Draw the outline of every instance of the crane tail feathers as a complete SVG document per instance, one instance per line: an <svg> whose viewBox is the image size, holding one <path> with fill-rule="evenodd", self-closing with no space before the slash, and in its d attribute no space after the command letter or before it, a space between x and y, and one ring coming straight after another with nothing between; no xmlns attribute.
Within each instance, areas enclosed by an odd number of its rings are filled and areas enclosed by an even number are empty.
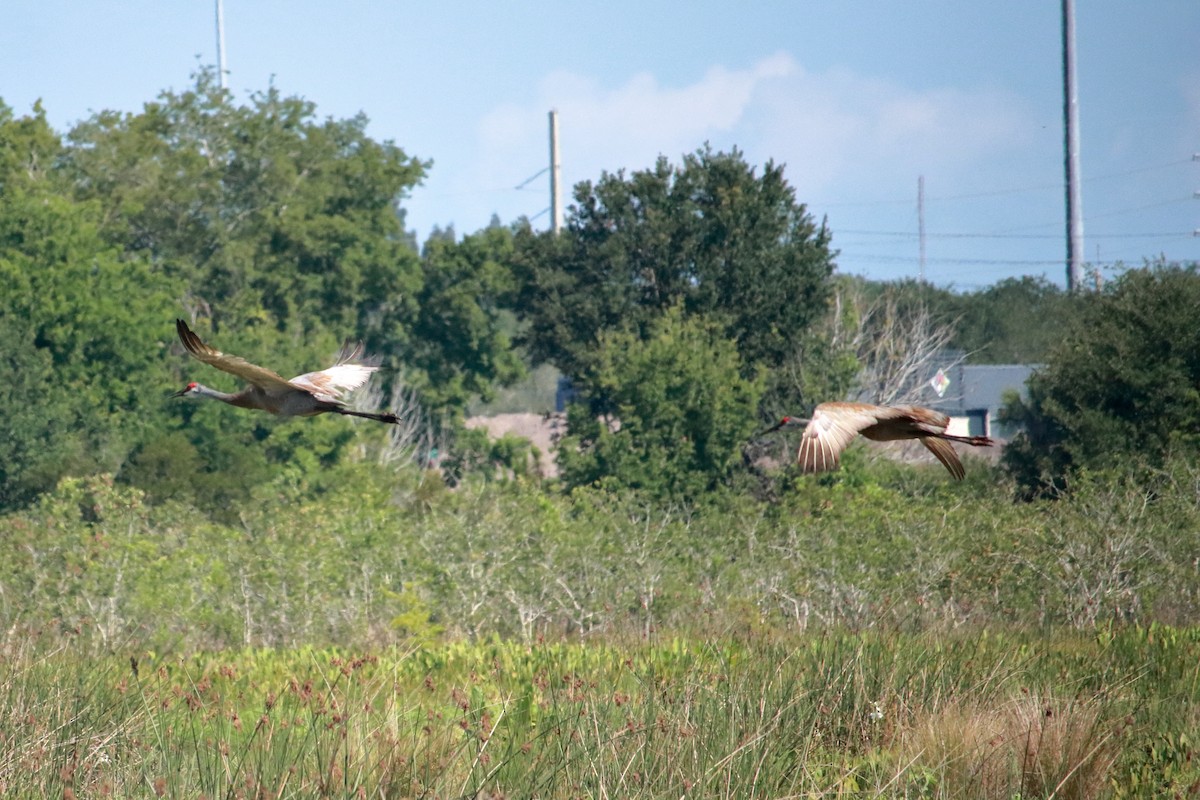
<svg viewBox="0 0 1200 800"><path fill-rule="evenodd" d="M400 420L395 414L387 413L375 414L377 413L362 412L341 408L336 408L336 413L343 415L353 416L390 424L399 424Z"/></svg>
<svg viewBox="0 0 1200 800"><path fill-rule="evenodd" d="M960 436L942 433L938 435L939 438L979 447L989 447L994 445L994 440L985 436Z"/></svg>

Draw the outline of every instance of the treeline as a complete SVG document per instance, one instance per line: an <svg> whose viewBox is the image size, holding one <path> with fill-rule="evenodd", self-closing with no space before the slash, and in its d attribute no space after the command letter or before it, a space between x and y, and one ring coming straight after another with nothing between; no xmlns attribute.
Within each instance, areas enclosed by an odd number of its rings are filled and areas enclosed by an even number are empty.
<svg viewBox="0 0 1200 800"><path fill-rule="evenodd" d="M762 422L836 398L903 402L926 377L912 365L953 349L971 361L1041 363L1026 401L1013 400L1007 413L1027 431L1006 451L1005 466L1018 494L1061 493L1081 474L1118 466L1152 471L1194 450L1200 427L1200 327L1193 324L1200 293L1197 265L1154 264L1127 271L1099 292L1071 296L1042 279L1009 280L969 294L912 282L878 284L836 274L836 235L796 198L780 164L749 165L739 151L700 150L642 171L609 173L576 186L563 233L555 237L519 220L460 236L441 230L420 245L405 225L403 203L431 165L366 133L366 118L320 119L313 104L271 88L238 105L207 71L183 92L168 91L136 113L99 112L63 134L51 129L41 108L21 117L0 103L0 347L6 356L0 422L0 510L26 507L67 477L112 475L156 504L169 500L199 509L223 524L236 520L259 487L320 487L323 473L343 464L441 464L454 481L522 470L524 451L512 441L494 444L458 428L466 405L520 379L530 367L548 362L570 378L576 394L561 452L561 486L631 493L683 508L718 490L776 496L792 478L755 474L745 446ZM174 341L173 320L180 315L224 349L291 375L322 366L344 337L359 337L388 367L369 403L404 412L402 430L317 419L294 423L166 398L193 377L232 389L230 376L200 374Z"/></svg>

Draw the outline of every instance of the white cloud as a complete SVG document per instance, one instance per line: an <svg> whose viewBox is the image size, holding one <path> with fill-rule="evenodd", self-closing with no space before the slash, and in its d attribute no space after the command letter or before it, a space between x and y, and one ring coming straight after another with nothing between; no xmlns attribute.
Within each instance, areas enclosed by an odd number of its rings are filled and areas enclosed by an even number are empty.
<svg viewBox="0 0 1200 800"><path fill-rule="evenodd" d="M529 106L504 105L487 114L480 123L480 152L485 161L484 174L497 175L511 169L516 154L530 152L531 141L538 153L544 151L547 112L553 108L559 112L564 157L575 180L598 177L602 170L646 168L661 154L676 160L683 153L693 151L713 136L733 137L762 84L783 78L798 68L788 56L770 56L747 70L730 70L716 65L697 82L683 87L664 87L649 73L638 74L623 85L609 90L590 78L567 72L554 72L540 82L536 100Z"/></svg>
<svg viewBox="0 0 1200 800"><path fill-rule="evenodd" d="M956 88L910 89L888 80L861 76L841 69L822 74L800 73L777 86L764 87L761 99L761 131L757 141L747 144L747 151L788 162L790 180L806 193L843 197L867 192L867 197L880 197L895 180L908 187L919 173L939 175L943 184L951 184L1007 152L1016 153L1029 144L1036 125L1022 100L1007 92L990 89L965 90Z"/></svg>
<svg viewBox="0 0 1200 800"><path fill-rule="evenodd" d="M456 181L464 192L470 186L511 187L544 166L547 156L547 111L559 110L564 179L568 188L579 180L598 178L602 171L645 169L661 154L676 162L708 141L721 150L737 145L752 163L783 162L800 198L861 199L910 194L917 174L935 176L942 192L978 185L971 177L1027 147L1037 126L1025 102L1012 93L992 88L909 88L889 79L862 75L841 68L818 73L806 71L790 54L781 53L766 57L745 70L714 66L692 84L665 87L650 73L636 75L621 86L605 87L592 77L568 72L551 73L541 81L528 104L498 106L483 117L478 130L477 167ZM512 199L526 208L513 213L498 209L506 221L538 204L539 200L526 196Z"/></svg>

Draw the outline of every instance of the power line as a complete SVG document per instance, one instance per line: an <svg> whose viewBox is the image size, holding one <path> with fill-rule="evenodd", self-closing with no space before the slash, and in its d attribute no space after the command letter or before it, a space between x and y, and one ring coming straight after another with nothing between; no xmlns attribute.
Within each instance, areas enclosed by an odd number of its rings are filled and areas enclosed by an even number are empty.
<svg viewBox="0 0 1200 800"><path fill-rule="evenodd" d="M955 201L1027 193L1037 191L1062 191L1062 182L1057 183L1042 183L945 195L926 195L926 202ZM1085 184L1115 179L1179 166L1190 162L1194 159L1177 159L1172 161L1136 167L1121 171L1083 177L1081 182ZM828 202L808 201L806 205L824 208L855 207L864 207L890 205L906 205L912 203L910 198L878 199L858 201L834 201Z"/></svg>
<svg viewBox="0 0 1200 800"><path fill-rule="evenodd" d="M1062 259L1047 259L1043 260L1029 259L992 259L944 257L927 258L927 262L949 264L990 265L1002 265L1017 266L1028 265L1043 266L1052 265L1061 266ZM915 264L919 261L911 256L903 256L883 254L856 254L843 251L838 256L839 260L844 259L852 259L856 261L874 261L884 263L896 263Z"/></svg>
<svg viewBox="0 0 1200 800"><path fill-rule="evenodd" d="M951 232L947 233L927 233L923 234L928 238L941 239L989 239L1012 240L1057 240L1062 237L1054 234L976 233ZM898 241L911 241L919 238L920 234L906 231L878 231L855 229L832 229L835 236L857 235L868 236L883 236L896 237ZM1163 232L1099 234L1091 234L1088 238L1111 239L1158 238L1170 238L1182 235L1180 231L1165 231Z"/></svg>
<svg viewBox="0 0 1200 800"><path fill-rule="evenodd" d="M514 187L513 188L517 190L523 189L525 187L534 180L550 171L550 167L548 166L535 173Z"/></svg>
<svg viewBox="0 0 1200 800"><path fill-rule="evenodd" d="M1184 196L1171 199L1143 205L1134 207L1123 208L1097 214L1092 214L1087 217L1088 220L1111 217L1136 212L1154 209L1190 201L1192 198Z"/></svg>

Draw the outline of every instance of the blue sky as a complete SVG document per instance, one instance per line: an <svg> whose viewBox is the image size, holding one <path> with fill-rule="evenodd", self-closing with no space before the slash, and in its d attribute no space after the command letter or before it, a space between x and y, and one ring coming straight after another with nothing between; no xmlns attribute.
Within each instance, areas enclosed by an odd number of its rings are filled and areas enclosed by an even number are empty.
<svg viewBox="0 0 1200 800"><path fill-rule="evenodd" d="M229 86L240 100L270 85L315 102L320 116L368 115L370 134L434 164L425 183L406 202L409 223L423 241L434 224L467 233L486 225L494 212L506 223L524 214L547 226L548 178L514 188L547 165L547 110L559 110L564 184L647 167L661 154L676 162L709 141L715 149L740 148L752 164L782 163L800 201L831 224L841 271L885 280L919 275L917 182L925 176L926 279L961 289L979 288L1011 275L1043 275L1062 285L1065 271L1060 5L1056 0L995 2L761 2L439 3L224 0ZM1139 266L1146 257L1199 261L1200 189L1200 122L1200 1L1078 0L1077 28L1086 260L1111 274L1115 262ZM0 28L0 99L21 115L40 97L52 124L60 131L102 109L134 111L165 89L184 89L198 65L216 63L214 0L6 0Z"/></svg>

